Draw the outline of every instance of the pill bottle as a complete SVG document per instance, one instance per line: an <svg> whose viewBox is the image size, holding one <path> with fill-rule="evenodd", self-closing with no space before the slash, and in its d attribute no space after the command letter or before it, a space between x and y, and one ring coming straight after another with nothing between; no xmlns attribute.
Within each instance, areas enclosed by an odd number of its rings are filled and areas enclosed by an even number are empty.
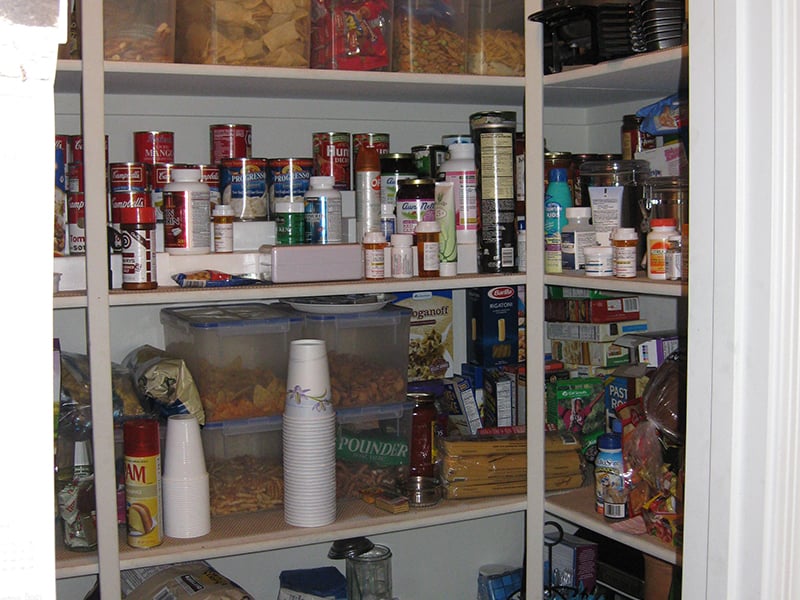
<svg viewBox="0 0 800 600"><path fill-rule="evenodd" d="M309 189L304 195L304 243L325 244L342 242L342 199L340 191L334 188L334 176L312 176L309 181Z"/></svg>
<svg viewBox="0 0 800 600"><path fill-rule="evenodd" d="M413 276L413 267L415 259L413 251L413 236L409 234L396 233L391 236L392 254L391 274L393 278L409 278Z"/></svg>
<svg viewBox="0 0 800 600"><path fill-rule="evenodd" d="M232 253L234 250L234 210L232 206L219 204L212 210L214 250L215 253Z"/></svg>
<svg viewBox="0 0 800 600"><path fill-rule="evenodd" d="M279 201L275 203L276 239L276 245L289 245L302 244L304 240L305 207L304 203Z"/></svg>
<svg viewBox="0 0 800 600"><path fill-rule="evenodd" d="M567 222L562 231L562 267L564 271L571 271L583 269L585 265L584 248L595 245L596 239L594 228L590 223L591 213L591 207L567 207L566 212Z"/></svg>
<svg viewBox="0 0 800 600"><path fill-rule="evenodd" d="M647 275L649 279L663 280L667 280L666 267L666 263L667 243L670 236L679 234L676 228L676 222L674 218L657 218L650 221L651 230L647 236Z"/></svg>
<svg viewBox="0 0 800 600"><path fill-rule="evenodd" d="M681 272L683 260L682 253L682 245L681 247L682 237L680 234L672 234L667 241L667 248L665 258L665 267L666 277L668 280L677 281L681 280Z"/></svg>
<svg viewBox="0 0 800 600"><path fill-rule="evenodd" d="M119 209L120 225L122 236L122 288L128 290L145 290L157 288L156 263L156 241L155 237L156 221L156 212L154 207L124 207Z"/></svg>
<svg viewBox="0 0 800 600"><path fill-rule="evenodd" d="M211 231L210 190L208 184L200 182L201 174L200 169L172 169L172 181L164 186L163 196L164 226L164 247L169 254L196 254L211 253Z"/></svg>
<svg viewBox="0 0 800 600"><path fill-rule="evenodd" d="M385 279L385 249L387 244L384 232L376 232L366 232L363 238L362 245L364 256L365 279Z"/></svg>
<svg viewBox="0 0 800 600"><path fill-rule="evenodd" d="M418 268L420 277L439 277L439 247L440 227L438 222L432 221L421 221L416 227Z"/></svg>
<svg viewBox="0 0 800 600"><path fill-rule="evenodd" d="M595 246L588 246L584 248L585 266L585 272L587 277L609 277L613 275L613 250L611 246L603 246L597 245Z"/></svg>
<svg viewBox="0 0 800 600"><path fill-rule="evenodd" d="M611 237L611 242L613 253L613 276L620 278L631 278L636 277L637 265L637 253L638 235L635 228L623 227L612 230Z"/></svg>

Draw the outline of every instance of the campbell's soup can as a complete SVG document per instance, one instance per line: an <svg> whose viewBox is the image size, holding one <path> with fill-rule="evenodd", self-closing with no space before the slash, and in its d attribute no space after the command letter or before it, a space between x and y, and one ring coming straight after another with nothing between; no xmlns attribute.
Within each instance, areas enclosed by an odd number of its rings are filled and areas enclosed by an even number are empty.
<svg viewBox="0 0 800 600"><path fill-rule="evenodd" d="M67 157L67 162L71 163L74 162L84 162L83 137L79 134L69 136L69 141ZM106 134L104 139L105 145L105 161L108 165L108 144L109 138Z"/></svg>
<svg viewBox="0 0 800 600"><path fill-rule="evenodd" d="M155 163L148 165L150 198L150 205L155 208L157 221L163 221L163 190L166 185L171 182L171 173L174 168L184 168L180 165L176 165L172 163Z"/></svg>
<svg viewBox="0 0 800 600"><path fill-rule="evenodd" d="M174 163L174 132L168 131L138 131L133 133L134 139L134 161L150 164L163 163Z"/></svg>
<svg viewBox="0 0 800 600"><path fill-rule="evenodd" d="M67 214L68 244L69 254L85 254L86 247L85 240L85 194L81 192L67 194Z"/></svg>
<svg viewBox="0 0 800 600"><path fill-rule="evenodd" d="M67 202L68 182L67 159L69 136L57 134L55 138L55 150L54 215L54 256L60 256L66 252L67 222Z"/></svg>
<svg viewBox="0 0 800 600"><path fill-rule="evenodd" d="M145 163L135 162L119 162L117 163L111 163L109 168L110 184L110 190L112 193L116 191L147 191L149 188L149 172L148 167Z"/></svg>
<svg viewBox="0 0 800 600"><path fill-rule="evenodd" d="M252 127L248 124L215 124L210 126L210 164L217 165L221 163L223 159L234 158L250 158L252 147Z"/></svg>
<svg viewBox="0 0 800 600"><path fill-rule="evenodd" d="M121 232L121 226L120 209L125 208L143 208L152 206L149 192L138 190L118 190L111 193L111 227L115 230Z"/></svg>
<svg viewBox="0 0 800 600"><path fill-rule="evenodd" d="M85 192L84 185L84 167L82 162L74 162L67 165L67 176L68 192L78 192L82 193Z"/></svg>
<svg viewBox="0 0 800 600"><path fill-rule="evenodd" d="M220 167L220 187L222 204L232 206L234 210L234 217L239 221L261 220L268 219L268 177L267 158L227 158L222 160Z"/></svg>
<svg viewBox="0 0 800 600"><path fill-rule="evenodd" d="M373 146L377 151L379 155L384 155L389 153L390 149L390 135L387 133L370 133L354 133L352 136L352 155L351 160L352 168L355 169L355 165L357 161L358 154L360 149L365 146Z"/></svg>
<svg viewBox="0 0 800 600"><path fill-rule="evenodd" d="M210 209L212 213L215 207L221 203L220 180L220 169L218 165L203 164L195 165L195 167L201 172L200 182L205 183L208 185L210 193Z"/></svg>
<svg viewBox="0 0 800 600"><path fill-rule="evenodd" d="M351 190L350 134L345 132L319 132L313 134L313 176L334 176L334 189L343 190Z"/></svg>
<svg viewBox="0 0 800 600"><path fill-rule="evenodd" d="M270 174L269 190L270 202L270 210L274 215L276 202L298 202L302 204L304 195L308 191L310 178L313 172L313 158L275 158L268 161Z"/></svg>

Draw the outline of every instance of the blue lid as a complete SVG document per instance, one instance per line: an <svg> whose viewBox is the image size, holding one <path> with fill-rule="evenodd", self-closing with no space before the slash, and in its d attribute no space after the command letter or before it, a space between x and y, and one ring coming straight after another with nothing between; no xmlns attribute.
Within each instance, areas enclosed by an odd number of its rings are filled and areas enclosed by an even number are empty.
<svg viewBox="0 0 800 600"><path fill-rule="evenodd" d="M549 171L548 178L548 182L567 182L567 170L563 168L554 168Z"/></svg>
<svg viewBox="0 0 800 600"><path fill-rule="evenodd" d="M598 448L601 450L620 451L622 446L620 435L615 433L607 433L599 436L597 440Z"/></svg>

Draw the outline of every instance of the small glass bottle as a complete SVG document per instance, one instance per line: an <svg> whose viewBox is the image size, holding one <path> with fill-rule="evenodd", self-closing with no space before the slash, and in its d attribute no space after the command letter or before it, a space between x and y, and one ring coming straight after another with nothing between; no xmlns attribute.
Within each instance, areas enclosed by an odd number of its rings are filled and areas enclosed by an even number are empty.
<svg viewBox="0 0 800 600"><path fill-rule="evenodd" d="M416 230L417 246L418 268L420 277L439 277L439 247L440 227L438 222L432 221L421 221L417 226Z"/></svg>
<svg viewBox="0 0 800 600"><path fill-rule="evenodd" d="M667 280L666 265L667 242L669 238L674 235L679 235L676 226L676 222L674 218L657 218L650 221L651 229L647 236L647 275L649 279L663 280Z"/></svg>
<svg viewBox="0 0 800 600"><path fill-rule="evenodd" d="M156 242L155 238L156 222L156 212L154 207L124 207L119 210L122 239L122 288L128 290L146 290L158 288L156 272Z"/></svg>
<svg viewBox="0 0 800 600"><path fill-rule="evenodd" d="M387 243L383 232L365 232L362 244L364 256L365 279L385 279L385 250Z"/></svg>
<svg viewBox="0 0 800 600"><path fill-rule="evenodd" d="M232 206L219 204L212 210L214 250L215 253L232 253L234 249L234 210Z"/></svg>
<svg viewBox="0 0 800 600"><path fill-rule="evenodd" d="M391 272L393 278L411 278L413 275L413 267L415 259L412 246L413 242L413 236L409 234L396 233L391 236L392 252L392 257Z"/></svg>
<svg viewBox="0 0 800 600"><path fill-rule="evenodd" d="M638 235L635 228L622 227L624 228L616 228L612 231L611 238L613 253L613 276L620 278L631 278L636 277L637 265L637 253Z"/></svg>

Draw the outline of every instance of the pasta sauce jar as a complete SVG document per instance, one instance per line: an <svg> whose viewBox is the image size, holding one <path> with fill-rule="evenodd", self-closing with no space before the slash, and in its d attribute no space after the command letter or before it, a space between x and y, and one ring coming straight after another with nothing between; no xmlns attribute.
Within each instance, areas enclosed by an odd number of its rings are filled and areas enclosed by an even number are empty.
<svg viewBox="0 0 800 600"><path fill-rule="evenodd" d="M435 447L435 433L437 414L433 394L417 392L407 394L407 399L414 402L412 414L411 435L409 455L409 476L435 477L436 454Z"/></svg>

